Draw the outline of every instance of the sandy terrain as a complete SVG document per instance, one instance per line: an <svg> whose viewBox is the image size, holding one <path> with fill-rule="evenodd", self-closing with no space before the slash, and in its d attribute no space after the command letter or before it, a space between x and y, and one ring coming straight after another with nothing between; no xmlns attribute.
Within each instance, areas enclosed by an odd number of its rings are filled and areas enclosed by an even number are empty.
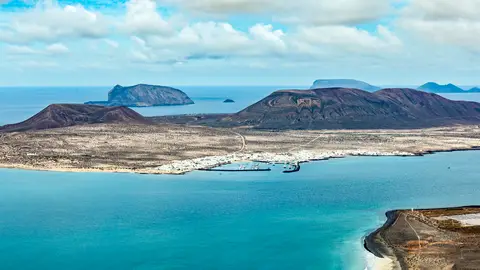
<svg viewBox="0 0 480 270"><path fill-rule="evenodd" d="M480 126L464 126L416 130L380 130L290 131L274 132L245 129L221 129L175 125L168 124L155 126L139 125L93 125L20 133L0 133L0 167L42 170L71 171L98 171L164 174L179 174L202 168L209 168L238 161L298 162L356 155L372 156L387 155L415 155L427 153L431 151L444 151L470 149L480 146Z"/></svg>

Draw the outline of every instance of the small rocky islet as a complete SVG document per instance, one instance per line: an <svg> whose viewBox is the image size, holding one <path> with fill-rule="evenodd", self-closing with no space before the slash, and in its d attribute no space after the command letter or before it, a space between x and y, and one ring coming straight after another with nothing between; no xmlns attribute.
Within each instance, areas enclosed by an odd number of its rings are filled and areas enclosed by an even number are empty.
<svg viewBox="0 0 480 270"><path fill-rule="evenodd" d="M178 89L170 87L144 84L139 84L137 85L124 87L117 84L108 94L108 101L89 101L84 104L91 105L114 106L139 107L168 106L189 105L194 103L189 96L182 91Z"/></svg>

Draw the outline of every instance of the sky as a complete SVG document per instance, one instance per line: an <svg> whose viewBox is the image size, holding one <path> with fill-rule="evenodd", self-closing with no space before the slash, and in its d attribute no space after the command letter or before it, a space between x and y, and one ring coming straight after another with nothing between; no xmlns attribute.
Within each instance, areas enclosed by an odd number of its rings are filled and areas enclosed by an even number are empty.
<svg viewBox="0 0 480 270"><path fill-rule="evenodd" d="M117 1L95 0L0 0L0 86L77 86L130 85L140 83L171 85L309 85L316 79L352 78L378 85L419 85L429 81L467 85L480 85L480 0L208 0L133 0Z"/></svg>

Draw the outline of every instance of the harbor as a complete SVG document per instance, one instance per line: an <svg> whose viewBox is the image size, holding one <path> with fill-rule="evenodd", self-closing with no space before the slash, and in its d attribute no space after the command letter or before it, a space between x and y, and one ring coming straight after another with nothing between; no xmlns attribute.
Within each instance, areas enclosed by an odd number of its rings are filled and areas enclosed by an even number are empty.
<svg viewBox="0 0 480 270"><path fill-rule="evenodd" d="M275 163L259 162L255 162L250 167L245 164L241 164L236 168L230 168L232 166L201 169L198 169L198 171L219 172L269 172L273 170L269 166L275 166ZM301 167L299 162L290 163L284 162L286 163L278 163L283 165L283 169L282 173L292 173L299 172ZM265 164L269 167L263 166L263 167L259 164Z"/></svg>

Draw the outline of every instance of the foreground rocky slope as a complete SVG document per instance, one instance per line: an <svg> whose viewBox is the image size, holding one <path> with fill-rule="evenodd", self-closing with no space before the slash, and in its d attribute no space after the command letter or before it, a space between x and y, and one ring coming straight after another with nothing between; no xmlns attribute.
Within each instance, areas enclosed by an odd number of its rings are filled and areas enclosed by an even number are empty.
<svg viewBox="0 0 480 270"><path fill-rule="evenodd" d="M222 127L248 126L260 129L373 129L418 128L464 124L480 124L480 104L474 102L454 101L446 99L438 95L410 89L385 89L372 93L356 89L342 88L328 88L326 89L300 90L283 90L275 92L258 102L235 114L227 115L209 115L155 118L157 122L163 121L196 124L201 124Z"/></svg>
<svg viewBox="0 0 480 270"><path fill-rule="evenodd" d="M164 86L158 86L152 85L140 84L135 86L125 87L118 85L113 88L108 94L108 101L95 101L87 102L86 104L102 105L107 106L116 106L139 107L160 106L183 105L193 104L194 103L185 93L178 89Z"/></svg>
<svg viewBox="0 0 480 270"><path fill-rule="evenodd" d="M106 107L93 105L71 104L52 104L37 114L23 122L17 124L7 125L0 128L0 132L12 132L37 130L66 127L71 126L88 124L109 123L138 124L146 124L151 123L139 114L131 109L124 107Z"/></svg>
<svg viewBox="0 0 480 270"><path fill-rule="evenodd" d="M468 207L391 211L387 213L387 222L380 228L365 238L365 248L379 258L390 258L395 269L480 269L480 228L478 224L480 217L480 206L469 206Z"/></svg>

